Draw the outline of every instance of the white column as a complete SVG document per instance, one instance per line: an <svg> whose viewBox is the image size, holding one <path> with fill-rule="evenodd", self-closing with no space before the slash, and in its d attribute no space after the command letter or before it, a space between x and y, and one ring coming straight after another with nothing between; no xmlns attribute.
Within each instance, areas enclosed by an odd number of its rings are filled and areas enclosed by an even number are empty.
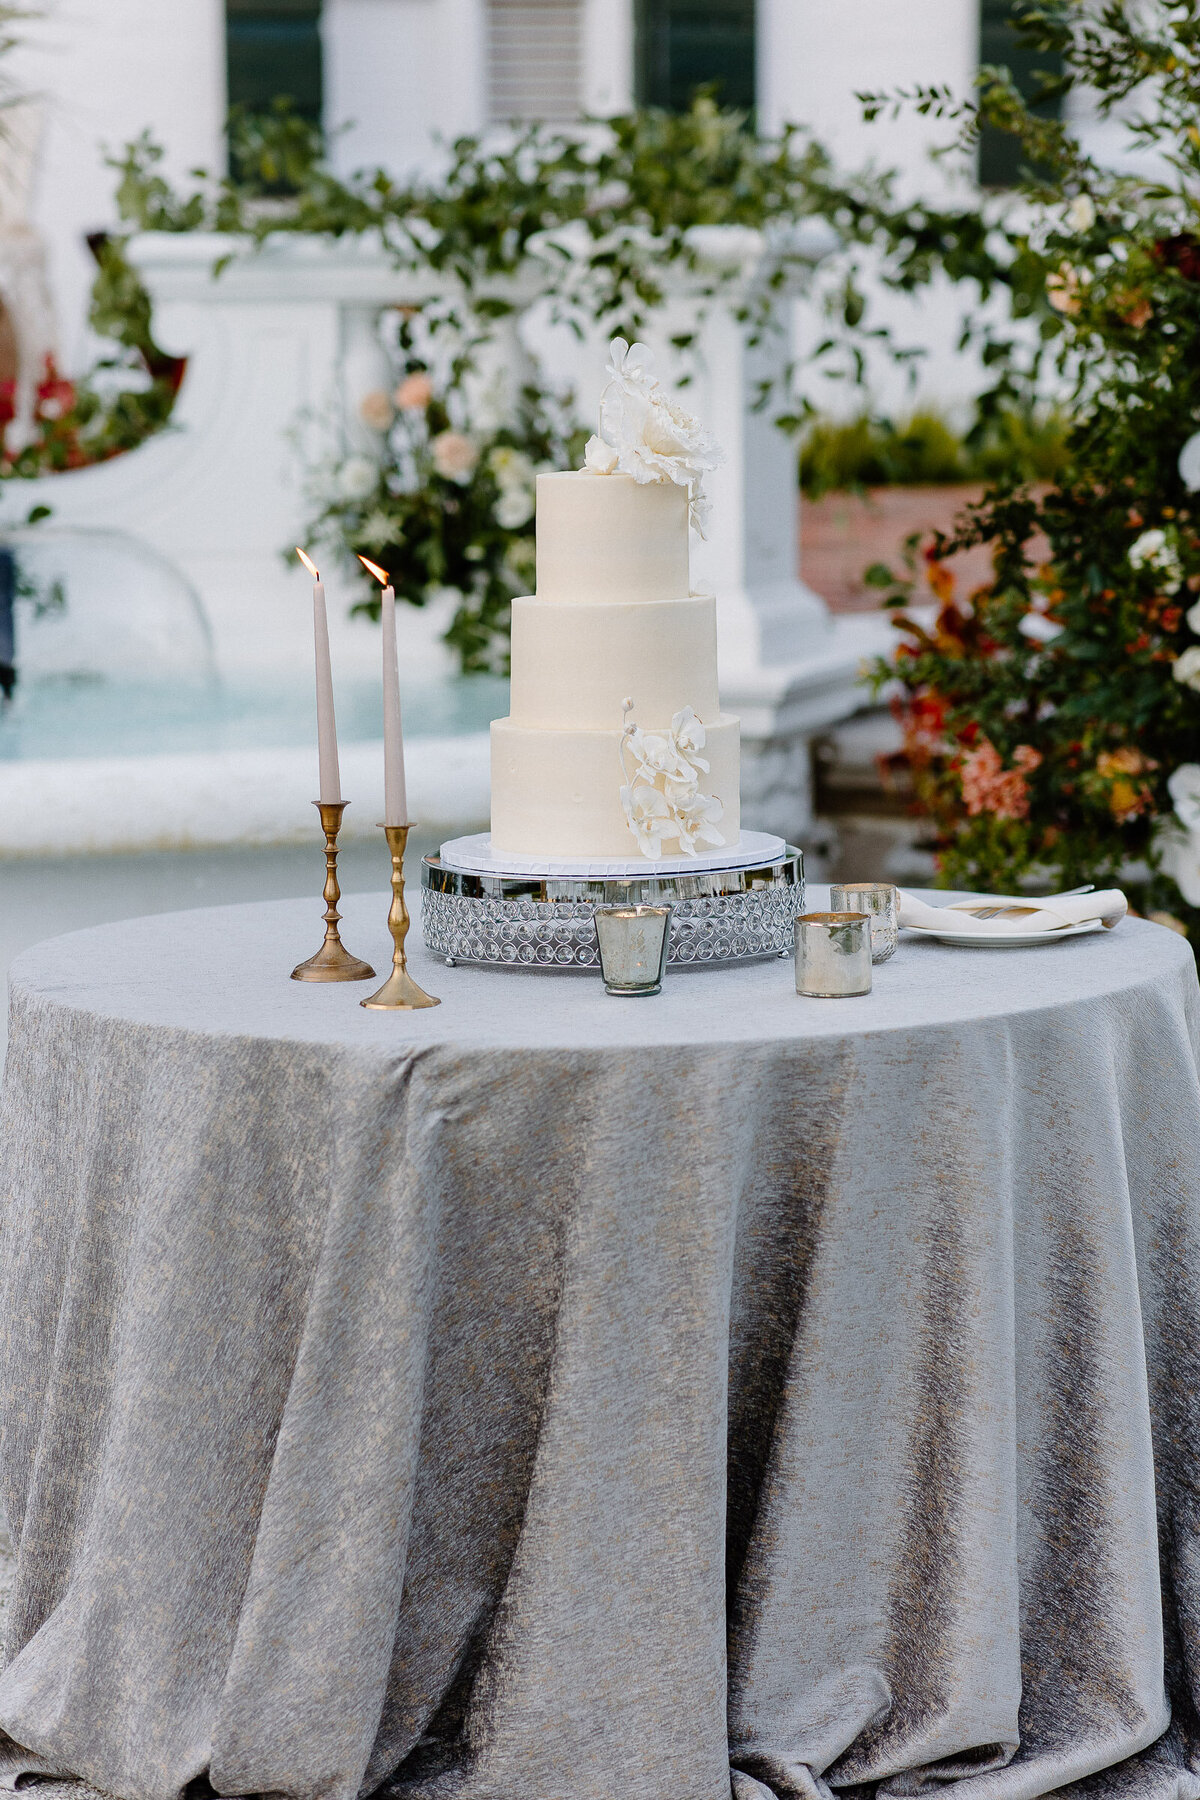
<svg viewBox="0 0 1200 1800"><path fill-rule="evenodd" d="M686 370L695 378L680 394L681 402L711 430L724 454L724 462L705 482L713 504L707 542L693 542L693 577L716 592L722 670L731 672L780 667L808 655L830 629L825 604L800 581L797 567L798 501L797 453L794 439L779 430L773 419L789 405L784 372L791 355L792 305L785 293L774 311L774 324L755 346L747 326L733 315L739 300L750 292L762 266L763 247L757 233L703 227L704 256L708 269L737 271L735 282L706 301L697 300L690 277L654 321L648 335L672 384ZM672 353L671 338L695 330L694 346L682 355ZM767 405L758 411L755 403L765 382L771 390Z"/></svg>
<svg viewBox="0 0 1200 1800"><path fill-rule="evenodd" d="M6 76L42 102L43 128L29 216L47 244L50 279L59 321L63 365L72 373L88 360L86 313L96 266L84 242L85 234L115 223L115 175L102 158L148 129L167 149L164 171L170 181L186 184L192 167L223 168L226 101L223 0L170 0L168 21L161 0L73 0L18 25L20 44L6 64Z"/></svg>
<svg viewBox="0 0 1200 1800"><path fill-rule="evenodd" d="M633 104L633 0L584 0L584 53L583 106L587 113L602 117L627 111Z"/></svg>
<svg viewBox="0 0 1200 1800"><path fill-rule="evenodd" d="M332 159L340 173L379 166L398 176L433 167L444 155L433 142L435 132L446 140L480 131L485 121L484 0L325 0L321 24L324 61L324 121L331 135Z"/></svg>

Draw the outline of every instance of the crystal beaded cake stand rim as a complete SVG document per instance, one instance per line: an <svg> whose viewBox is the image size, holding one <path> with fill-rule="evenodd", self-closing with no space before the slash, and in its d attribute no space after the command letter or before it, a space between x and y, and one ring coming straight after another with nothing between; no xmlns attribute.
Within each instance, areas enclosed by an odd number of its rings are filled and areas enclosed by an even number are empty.
<svg viewBox="0 0 1200 1800"><path fill-rule="evenodd" d="M798 848L784 843L780 857L747 861L736 867L667 873L645 863L633 876L592 877L512 874L457 869L430 855L422 862L422 931L427 947L451 964L464 963L556 972L599 972L593 915L596 905L639 900L671 904L673 913L668 966L721 964L792 953L794 919L804 908L803 854Z"/></svg>
<svg viewBox="0 0 1200 1800"><path fill-rule="evenodd" d="M620 859L579 859L532 857L492 851L490 833L472 834L442 843L440 854L441 866L468 872L502 877L538 877L593 880L648 878L752 867L777 861L787 853L784 838L761 832L743 832L735 844L692 856L632 857Z"/></svg>

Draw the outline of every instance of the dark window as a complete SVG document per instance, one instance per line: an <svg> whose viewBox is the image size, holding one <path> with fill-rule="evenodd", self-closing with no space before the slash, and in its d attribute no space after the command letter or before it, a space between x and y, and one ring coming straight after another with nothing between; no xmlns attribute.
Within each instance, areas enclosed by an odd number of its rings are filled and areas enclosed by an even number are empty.
<svg viewBox="0 0 1200 1800"><path fill-rule="evenodd" d="M302 116L319 123L322 103L322 63L319 24L320 0L226 0L226 30L228 93L229 103L255 112L268 110L275 99L287 96Z"/></svg>
<svg viewBox="0 0 1200 1800"><path fill-rule="evenodd" d="M751 109L755 102L755 0L636 0L637 90L639 102L678 111L686 110L697 87L712 85L720 105Z"/></svg>
<svg viewBox="0 0 1200 1800"><path fill-rule="evenodd" d="M1013 7L1009 0L981 0L980 23L980 64L1007 66L1019 90L1030 101L1039 90L1038 73L1058 76L1062 72L1061 59L1030 47L1019 40L1012 24ZM979 180L983 186L1001 188L1015 185L1022 165L1026 160L1018 140L1010 134L985 127L979 143ZM1060 106L1057 101L1038 105L1034 110L1041 117L1059 117Z"/></svg>

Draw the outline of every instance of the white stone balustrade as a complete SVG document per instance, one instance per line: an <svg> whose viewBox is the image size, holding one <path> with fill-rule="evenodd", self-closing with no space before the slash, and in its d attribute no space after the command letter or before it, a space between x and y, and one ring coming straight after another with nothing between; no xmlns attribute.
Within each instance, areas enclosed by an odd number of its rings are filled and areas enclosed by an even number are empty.
<svg viewBox="0 0 1200 1800"><path fill-rule="evenodd" d="M376 325L383 308L447 297L436 277L398 270L379 244L366 239L333 240L280 236L257 250L218 235L150 233L133 240L129 251L154 299L154 333L165 349L189 359L171 428L110 463L0 489L0 527L18 523L36 503L49 505L58 526L127 533L170 562L198 597L211 625L218 670L225 675L308 670L311 656L305 576L284 559L311 511L304 489L305 439L314 422L340 412L344 447L370 453L378 444L357 414L362 393L388 380ZM808 744L813 733L861 705L856 666L880 638L874 621L832 619L796 573L795 447L754 404L760 380L777 377L792 352L785 328L754 349L722 298L705 309L691 358L696 377L688 404L711 428L728 459L713 481L713 526L695 569L717 592L724 701L744 717L746 824L800 834L811 822ZM706 261L733 269L733 289L746 293L763 275L766 252L756 234L708 227L696 243ZM330 570L331 632L338 671L362 675L378 665L377 631L367 622L347 619L338 575ZM425 675L450 665L436 634L445 620L404 610L402 656ZM695 277L680 277L650 339L663 342L695 315ZM511 363L521 356L519 311L496 352ZM541 290L533 267L511 294L525 310ZM596 384L591 352L576 387ZM234 256L218 276L213 265Z"/></svg>

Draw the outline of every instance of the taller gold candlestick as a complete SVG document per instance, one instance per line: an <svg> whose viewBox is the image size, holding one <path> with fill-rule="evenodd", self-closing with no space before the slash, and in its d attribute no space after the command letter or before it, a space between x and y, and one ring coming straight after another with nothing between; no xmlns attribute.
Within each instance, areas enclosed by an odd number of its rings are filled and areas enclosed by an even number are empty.
<svg viewBox="0 0 1200 1800"><path fill-rule="evenodd" d="M375 975L375 970L367 963L351 955L342 945L338 931L340 888L337 875L337 839L346 802L316 802L325 839L326 877L324 888L326 930L323 945L313 956L300 964L292 972L292 980L327 982L368 979Z"/></svg>
<svg viewBox="0 0 1200 1800"><path fill-rule="evenodd" d="M376 993L359 1003L366 1008L412 1010L437 1006L440 1000L425 993L408 974L404 944L409 929L410 921L404 897L403 861L409 825L383 825L392 863L392 899L388 917L389 929L394 941L393 967L390 976Z"/></svg>

